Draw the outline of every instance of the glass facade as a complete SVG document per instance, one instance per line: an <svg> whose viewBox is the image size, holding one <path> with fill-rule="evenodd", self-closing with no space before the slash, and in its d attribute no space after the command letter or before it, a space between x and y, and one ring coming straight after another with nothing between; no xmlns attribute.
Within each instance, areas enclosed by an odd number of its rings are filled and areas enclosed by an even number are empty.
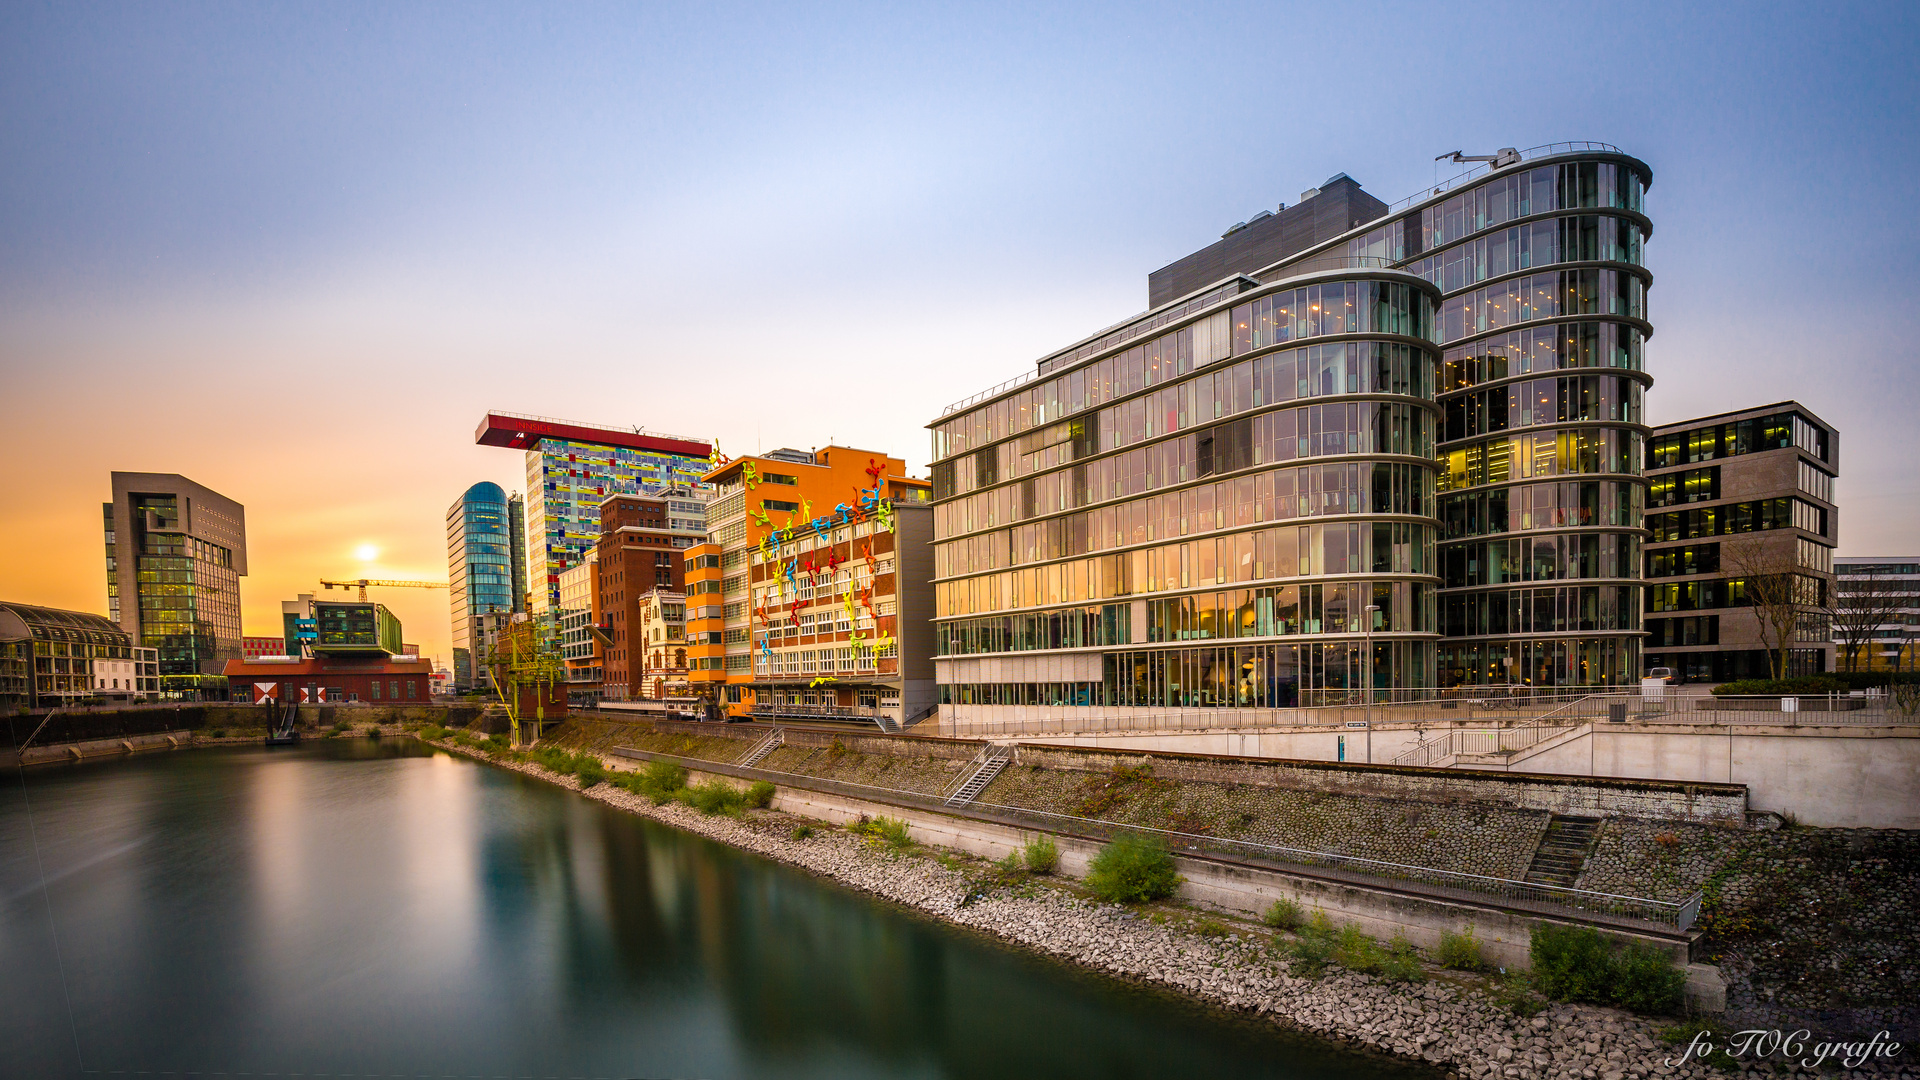
<svg viewBox="0 0 1920 1080"><path fill-rule="evenodd" d="M944 657L1095 650L1097 663L1074 681L981 683L941 677L944 704L1284 706L1326 690L1375 687L1430 686L1437 611L1435 452L1441 418L1435 399L1441 357L1431 338L1439 292L1403 273L1354 271L1305 275L1256 289L1212 292L1212 308L1181 302L1181 318L1142 317L1159 334L1069 367L1067 354L1050 358L1046 377L933 423L936 645ZM1230 647L1198 644L1217 638L1246 641ZM1139 340L1121 331L1107 340Z"/></svg>
<svg viewBox="0 0 1920 1080"><path fill-rule="evenodd" d="M1439 673L1440 684L1523 683L1537 686L1621 684L1638 677L1641 630L1639 594L1645 451L1643 344L1648 333L1643 249L1650 226L1641 212L1649 171L1630 159L1607 154L1600 160L1571 160L1503 172L1426 204L1350 242L1348 251L1387 257L1439 286L1446 295L1435 322L1443 352L1439 492L1441 591ZM1533 585L1567 578L1579 584Z"/></svg>
<svg viewBox="0 0 1920 1080"><path fill-rule="evenodd" d="M557 615L561 574L583 562L600 535L600 503L609 495L638 493L645 489L697 485L711 465L707 458L653 450L546 437L526 453L525 554L529 585L529 610L536 615ZM689 513L687 529L697 532L704 528L704 516L697 523Z"/></svg>
<svg viewBox="0 0 1920 1080"><path fill-rule="evenodd" d="M474 686L479 664L484 662L480 618L487 613L517 611L515 587L516 578L524 579L524 571L515 572L520 550L512 544L510 500L500 485L483 481L470 487L448 510L446 517L455 686L463 690Z"/></svg>
<svg viewBox="0 0 1920 1080"><path fill-rule="evenodd" d="M238 575L230 548L191 536L183 526L178 494L137 494L130 496L132 512L124 537L134 553L140 644L157 650L162 675L197 675L203 662L239 658L241 637ZM110 597L115 611L121 611L124 599L116 594ZM110 572L117 569L117 561L110 555ZM121 530L108 530L114 539Z"/></svg>

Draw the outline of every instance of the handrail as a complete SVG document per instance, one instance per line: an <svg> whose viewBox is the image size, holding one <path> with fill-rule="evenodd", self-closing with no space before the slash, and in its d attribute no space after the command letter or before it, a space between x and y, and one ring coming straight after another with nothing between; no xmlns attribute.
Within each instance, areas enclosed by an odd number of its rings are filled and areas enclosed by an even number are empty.
<svg viewBox="0 0 1920 1080"><path fill-rule="evenodd" d="M1389 217L1402 210L1448 192L1494 170L1491 161L1476 165L1457 175L1430 188L1392 204L1382 218ZM1623 153L1618 147L1605 143L1586 141L1571 141L1544 144L1522 151L1519 157L1522 161L1568 153L1585 152Z"/></svg>

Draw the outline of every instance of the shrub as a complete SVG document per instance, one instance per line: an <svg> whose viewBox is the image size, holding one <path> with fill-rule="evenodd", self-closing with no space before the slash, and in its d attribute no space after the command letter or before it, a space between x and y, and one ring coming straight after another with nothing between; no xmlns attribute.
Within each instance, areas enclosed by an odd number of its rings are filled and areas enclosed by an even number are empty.
<svg viewBox="0 0 1920 1080"><path fill-rule="evenodd" d="M1624 1008L1645 1014L1664 1015L1679 1012L1684 1001L1685 971L1674 964L1669 956L1652 946L1636 943L1628 946L1614 958L1615 976L1613 984L1615 1002Z"/></svg>
<svg viewBox="0 0 1920 1080"><path fill-rule="evenodd" d="M1530 945L1533 984L1546 996L1560 1000L1620 1006L1644 1013L1670 1013L1680 1009L1686 974L1656 947L1636 943L1617 951L1598 931L1585 927L1539 926L1533 931Z"/></svg>
<svg viewBox="0 0 1920 1080"><path fill-rule="evenodd" d="M1470 925L1463 933L1443 932L1435 957L1442 967L1454 970L1471 971L1481 971L1487 967L1481 946Z"/></svg>
<svg viewBox="0 0 1920 1080"><path fill-rule="evenodd" d="M350 730L350 724L345 720L335 723L330 729L333 734L340 734Z"/></svg>
<svg viewBox="0 0 1920 1080"><path fill-rule="evenodd" d="M1334 943L1333 959L1342 966L1355 971L1371 973L1380 971L1386 958L1386 954L1377 941L1360 930L1357 924L1348 923L1340 929Z"/></svg>
<svg viewBox="0 0 1920 1080"><path fill-rule="evenodd" d="M1848 683L1829 676L1802 676L1785 679L1753 679L1734 681L1714 687L1710 692L1715 695L1823 694L1849 691Z"/></svg>
<svg viewBox="0 0 1920 1080"><path fill-rule="evenodd" d="M657 807L678 797L686 790L687 770L676 764L664 761L653 761L638 776L631 789L650 800Z"/></svg>
<svg viewBox="0 0 1920 1080"><path fill-rule="evenodd" d="M1120 836L1102 848L1092 861L1086 880L1088 886L1101 900L1120 903L1140 903L1170 897L1182 882L1172 856L1156 839L1129 834Z"/></svg>
<svg viewBox="0 0 1920 1080"><path fill-rule="evenodd" d="M1311 918L1301 928L1296 939L1287 951L1290 956L1290 968L1295 975L1320 975L1333 960L1336 944L1336 933L1324 911L1315 911Z"/></svg>
<svg viewBox="0 0 1920 1080"><path fill-rule="evenodd" d="M745 801L747 806L756 809L764 809L770 806L776 792L775 784L762 780L753 782L746 790Z"/></svg>
<svg viewBox="0 0 1920 1080"><path fill-rule="evenodd" d="M1229 929L1223 922L1212 918L1206 918L1195 923L1193 928L1195 933L1201 936L1211 938L1220 938L1228 935Z"/></svg>
<svg viewBox="0 0 1920 1080"><path fill-rule="evenodd" d="M1059 852L1055 841L1049 836L1038 836L1031 839L1023 846L1021 854L1027 869L1036 874L1050 874L1056 871L1059 865Z"/></svg>
<svg viewBox="0 0 1920 1080"><path fill-rule="evenodd" d="M791 839L798 841L807 839L813 835L814 831L812 827L808 825L802 824L794 827L789 834Z"/></svg>
<svg viewBox="0 0 1920 1080"><path fill-rule="evenodd" d="M595 757L583 754L584 761L576 760L575 773L580 788L584 790L592 787L604 781L606 777L604 764Z"/></svg>
<svg viewBox="0 0 1920 1080"><path fill-rule="evenodd" d="M218 739L226 737L227 733L226 729L222 728L217 728L208 733L208 738ZM342 728L335 730L342 730L346 726L342 725Z"/></svg>
<svg viewBox="0 0 1920 1080"><path fill-rule="evenodd" d="M364 730L365 736L369 738L378 738L382 736L381 728L376 724L368 724Z"/></svg>
<svg viewBox="0 0 1920 1080"><path fill-rule="evenodd" d="M507 750L511 748L511 737L504 733L496 733L488 736L485 741L494 751Z"/></svg>
<svg viewBox="0 0 1920 1080"><path fill-rule="evenodd" d="M419 729L419 737L427 741L438 741L445 738L448 733L447 729L437 725L427 725Z"/></svg>
<svg viewBox="0 0 1920 1080"><path fill-rule="evenodd" d="M1426 973L1417 951L1402 931L1396 933L1387 946L1386 955L1379 967L1380 974L1392 980L1407 982L1425 981Z"/></svg>
<svg viewBox="0 0 1920 1080"><path fill-rule="evenodd" d="M856 834L864 836L876 844L897 851L903 851L911 847L910 828L904 820L881 816L869 819L864 815L849 829Z"/></svg>
<svg viewBox="0 0 1920 1080"><path fill-rule="evenodd" d="M743 813L746 805L746 794L720 779L713 779L687 788L687 802L705 815L725 814L731 816L738 816Z"/></svg>
<svg viewBox="0 0 1920 1080"><path fill-rule="evenodd" d="M1276 929L1291 930L1300 926L1303 921L1302 909L1298 903L1290 899L1283 899L1273 901L1263 916L1263 922L1268 926Z"/></svg>
<svg viewBox="0 0 1920 1080"><path fill-rule="evenodd" d="M1530 952L1534 985L1548 997L1564 1001L1606 1004L1610 993L1609 983L1612 976L1612 951L1605 937L1592 928L1557 925L1540 925L1531 933Z"/></svg>

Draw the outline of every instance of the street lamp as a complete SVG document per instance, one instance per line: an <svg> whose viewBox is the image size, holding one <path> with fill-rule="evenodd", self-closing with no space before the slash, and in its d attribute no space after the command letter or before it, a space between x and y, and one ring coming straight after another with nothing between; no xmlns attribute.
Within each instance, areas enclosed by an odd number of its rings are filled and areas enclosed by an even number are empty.
<svg viewBox="0 0 1920 1080"><path fill-rule="evenodd" d="M1371 765L1371 709L1374 693L1373 662L1374 655L1373 646L1374 615L1381 610L1378 604L1368 604L1364 610L1366 640L1364 669L1365 675L1365 696L1366 746L1367 762Z"/></svg>

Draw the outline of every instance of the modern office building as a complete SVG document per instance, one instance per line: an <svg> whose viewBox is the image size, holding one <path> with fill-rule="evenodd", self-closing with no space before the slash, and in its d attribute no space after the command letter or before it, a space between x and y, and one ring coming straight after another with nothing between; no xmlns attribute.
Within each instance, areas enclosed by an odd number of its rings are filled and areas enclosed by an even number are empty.
<svg viewBox="0 0 1920 1080"><path fill-rule="evenodd" d="M151 697L160 692L157 649L135 645L131 633L104 616L24 604L0 603L0 710L49 708L97 697Z"/></svg>
<svg viewBox="0 0 1920 1080"><path fill-rule="evenodd" d="M1126 726L1129 710L1183 707L1258 709L1346 697L1355 687L1417 689L1487 681L1543 685L1623 683L1637 675L1643 370L1647 165L1602 144L1563 144L1497 154L1463 175L1389 208L1342 174L1149 276L1150 310L1041 359L1034 374L956 404L932 424L942 719L983 724L1065 709L1089 724Z"/></svg>
<svg viewBox="0 0 1920 1080"><path fill-rule="evenodd" d="M382 604L362 601L315 601L312 605L316 637L310 648L313 654L328 656L408 656L401 621Z"/></svg>
<svg viewBox="0 0 1920 1080"><path fill-rule="evenodd" d="M1835 650L1825 609L1833 591L1837 519L1834 488L1839 466L1838 432L1796 401L1785 402L1693 419L1653 428L1647 470L1645 589L1646 667L1666 667L1688 680L1717 682L1771 676L1770 652L1780 647L1765 631L1748 586L1750 577L1793 575L1805 608L1790 644L1788 675L1833 671Z"/></svg>
<svg viewBox="0 0 1920 1080"><path fill-rule="evenodd" d="M163 679L172 690L200 692L214 689L225 660L242 656L240 578L247 574L244 506L177 474L115 472L111 474L112 501L103 505L110 617L130 635L133 644L156 649Z"/></svg>
<svg viewBox="0 0 1920 1080"><path fill-rule="evenodd" d="M1920 671L1920 655L1916 655L1916 639L1920 639L1920 557L1861 556L1835 558L1836 591L1834 639L1839 670L1856 671Z"/></svg>
<svg viewBox="0 0 1920 1080"><path fill-rule="evenodd" d="M687 552L687 608L690 678L695 690L731 714L769 718L843 717L896 726L912 722L933 705L934 691L931 652L930 481L909 477L903 460L875 451L832 445L815 450L786 449L732 460L705 475L716 491L709 513L708 543Z"/></svg>
<svg viewBox="0 0 1920 1080"><path fill-rule="evenodd" d="M585 552L598 542L599 504L609 495L696 484L713 451L708 441L496 411L485 414L476 432L477 444L526 450L527 487L525 518L529 612L540 619L557 617L560 574L584 560Z"/></svg>
<svg viewBox="0 0 1920 1080"><path fill-rule="evenodd" d="M471 486L447 509L446 523L455 686L462 691L475 686L485 654L478 654L478 621L483 614L524 610L524 547L515 541L518 497L510 498L498 484L482 481Z"/></svg>
<svg viewBox="0 0 1920 1080"><path fill-rule="evenodd" d="M566 666L569 702L574 705L591 706L601 699L605 675L605 629L600 605L598 551L596 547L588 551L585 561L565 571L560 580L559 637L562 658Z"/></svg>
<svg viewBox="0 0 1920 1080"><path fill-rule="evenodd" d="M657 610L666 604L678 612L684 609L684 551L704 540L705 489L683 485L635 494L610 495L599 503L600 520L595 555L599 568L599 602L606 637L602 697L607 700L628 700L656 696L648 692L649 669L659 670L660 654L648 650L665 642L652 640L652 631L665 631ZM656 610L655 625L643 626L643 614L650 609ZM684 683L685 658L682 654L676 665Z"/></svg>

